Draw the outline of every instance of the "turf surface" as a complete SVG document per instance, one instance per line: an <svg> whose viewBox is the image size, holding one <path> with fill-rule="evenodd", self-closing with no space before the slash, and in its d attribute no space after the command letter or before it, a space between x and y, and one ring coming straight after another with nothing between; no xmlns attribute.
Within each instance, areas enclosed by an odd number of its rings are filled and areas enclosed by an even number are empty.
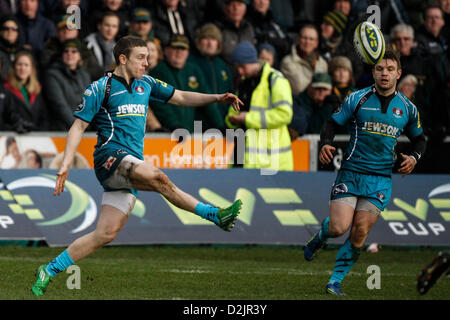
<svg viewBox="0 0 450 320"><path fill-rule="evenodd" d="M107 247L101 249L78 264L81 271L81 288L69 290L66 283L71 275L65 272L55 277L44 297L33 297L30 289L35 280L34 272L39 265L47 263L61 252L63 248L0 246L0 260L1 282L0 299L107 299L222 300L304 300L333 299L355 300L412 299L450 299L450 277L442 278L424 297L418 294L415 287L415 281L418 273L437 253L438 249L408 249L384 248L376 254L364 252L351 272L344 281L343 287L346 297L334 297L324 294L324 288L331 274L337 249L322 250L316 260L307 263L303 258L301 248L297 247L280 247L174 246L132 247ZM381 289L368 289L366 283L369 276L366 269L371 265L378 265L381 271Z"/></svg>

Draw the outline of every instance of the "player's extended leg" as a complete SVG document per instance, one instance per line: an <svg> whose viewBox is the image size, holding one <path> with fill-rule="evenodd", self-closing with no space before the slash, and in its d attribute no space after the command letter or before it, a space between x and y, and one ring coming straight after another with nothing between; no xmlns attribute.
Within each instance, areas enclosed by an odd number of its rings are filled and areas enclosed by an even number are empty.
<svg viewBox="0 0 450 320"><path fill-rule="evenodd" d="M35 283L32 288L32 292L36 295L44 295L51 278L57 274L65 270L66 268L91 254L101 247L112 241L123 227L128 219L128 213L126 214L122 211L110 205L103 205L97 225L94 231L77 239L64 251L47 265L43 265L39 267L36 274L37 278Z"/></svg>
<svg viewBox="0 0 450 320"><path fill-rule="evenodd" d="M345 233L350 227L352 222L357 199L356 197L347 197L334 200L331 201L330 206L330 211L329 216L322 223L321 229L306 243L304 250L304 258L308 261L312 261L314 258L317 251L325 245L329 238L333 238L338 237Z"/></svg>
<svg viewBox="0 0 450 320"><path fill-rule="evenodd" d="M140 190L157 192L164 196L169 202L180 208L196 214L208 220L213 222L225 231L231 231L234 225L235 220L239 213L242 203L240 200L235 201L229 208L222 209L203 203L183 191L173 184L167 176L159 169L146 162L135 164L128 162L123 167L119 166L118 174L123 174L128 178L134 188Z"/></svg>
<svg viewBox="0 0 450 320"><path fill-rule="evenodd" d="M371 229L377 221L379 214L373 212L374 211L379 213L379 210L372 204L371 204L366 200L368 204L366 205L375 207L370 213L369 211L357 210L354 216L349 238L345 242L338 252L336 257L336 261L333 273L326 287L326 292L330 294L343 295L343 293L340 288L343 280L349 272L358 259L365 241Z"/></svg>

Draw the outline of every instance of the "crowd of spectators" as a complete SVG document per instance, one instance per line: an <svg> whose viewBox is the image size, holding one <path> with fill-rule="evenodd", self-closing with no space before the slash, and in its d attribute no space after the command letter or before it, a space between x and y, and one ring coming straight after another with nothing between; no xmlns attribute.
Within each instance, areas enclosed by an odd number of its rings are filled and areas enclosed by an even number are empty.
<svg viewBox="0 0 450 320"><path fill-rule="evenodd" d="M67 131L74 119L72 113L81 100L84 89L114 67L113 47L119 37L133 35L146 40L150 52L148 74L167 82L180 89L208 93L236 92L242 79L232 59L233 50L241 43L247 41L257 49L259 60L282 72L291 86L293 102L293 114L289 129L292 140L304 134L317 134L334 109L352 92L372 84L371 68L358 59L352 46L353 31L356 25L374 13L366 11L369 6L378 5L381 10L380 23L387 43L400 53L403 73L398 88L417 105L425 133L429 140L430 150L441 148L445 137L450 134L450 50L448 44L450 33L450 0L276 0L19 0L0 0L0 131ZM193 132L193 120L201 120L203 131L210 128L225 129L228 106L214 104L199 108L185 108L159 103L151 103L146 130L169 132L181 127ZM80 13L79 30L73 26L73 13ZM80 10L69 11L74 6Z"/></svg>

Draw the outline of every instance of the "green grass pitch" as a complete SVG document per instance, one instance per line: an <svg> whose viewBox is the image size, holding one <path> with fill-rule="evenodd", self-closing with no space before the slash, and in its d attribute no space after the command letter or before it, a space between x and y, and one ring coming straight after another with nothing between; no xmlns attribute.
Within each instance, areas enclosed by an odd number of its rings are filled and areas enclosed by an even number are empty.
<svg viewBox="0 0 450 320"><path fill-rule="evenodd" d="M438 249L415 249L383 248L376 254L364 252L351 272L344 281L343 286L346 297L332 297L324 293L324 288L333 269L335 256L337 252L336 248L322 250L316 260L307 263L303 258L301 247L285 246L159 246L137 247L105 247L79 263L80 271L81 289L68 289L67 283L71 275L65 272L55 277L44 297L33 297L30 289L35 280L34 274L37 267L46 263L61 252L63 248L4 246L0 246L0 269L2 276L0 282L0 299L102 299L227 300L295 300L345 299L355 300L414 299L425 300L450 299L450 277L442 278L424 297L418 294L415 287L417 274L437 253ZM369 290L366 283L369 276L366 269L371 265L380 266L381 276L381 288Z"/></svg>

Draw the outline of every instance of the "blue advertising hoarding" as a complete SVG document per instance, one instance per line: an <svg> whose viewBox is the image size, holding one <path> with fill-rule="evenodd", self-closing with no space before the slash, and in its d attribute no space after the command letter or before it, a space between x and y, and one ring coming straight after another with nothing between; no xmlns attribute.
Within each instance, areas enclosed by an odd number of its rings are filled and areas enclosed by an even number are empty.
<svg viewBox="0 0 450 320"><path fill-rule="evenodd" d="M321 221L329 214L329 194L335 178L335 172L279 172L273 175L262 175L259 170L238 169L226 170L168 170L163 170L178 187L202 201L223 207L230 205L237 197L243 201L242 211L232 232L225 232L209 222L173 206L157 193L140 192L137 203L125 227L111 244L115 245L132 244L204 244L215 243L238 244L284 244L303 245L318 229ZM102 189L95 177L93 170L75 169L70 171L65 192L59 197L52 196L56 177L54 170L2 170L1 176L6 190L14 196L16 211L12 211L7 200L0 196L0 216L7 215L13 219L16 232L29 233L31 239L40 233L50 246L66 246L79 237L94 230L101 206ZM381 216L366 241L389 245L450 245L450 175L422 175L416 174L403 177L399 175L393 175L393 192L389 206ZM8 230L0 226L0 239L8 238ZM345 235L330 243L344 243Z"/></svg>

